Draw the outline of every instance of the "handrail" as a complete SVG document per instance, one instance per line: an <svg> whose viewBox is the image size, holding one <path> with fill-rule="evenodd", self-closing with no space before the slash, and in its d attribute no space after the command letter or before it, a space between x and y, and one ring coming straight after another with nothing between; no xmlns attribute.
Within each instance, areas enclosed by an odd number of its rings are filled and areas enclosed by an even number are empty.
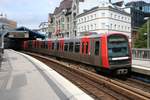
<svg viewBox="0 0 150 100"><path fill-rule="evenodd" d="M150 60L150 49L142 48L133 48L132 51L132 59L146 60Z"/></svg>

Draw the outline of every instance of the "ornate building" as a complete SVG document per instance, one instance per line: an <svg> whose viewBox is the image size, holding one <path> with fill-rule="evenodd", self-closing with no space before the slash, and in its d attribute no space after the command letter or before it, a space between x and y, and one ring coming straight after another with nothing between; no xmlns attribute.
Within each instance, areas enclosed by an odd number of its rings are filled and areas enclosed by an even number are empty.
<svg viewBox="0 0 150 100"><path fill-rule="evenodd" d="M54 12L49 14L48 22L49 32L52 35L49 37L55 38L59 38L63 37L67 38L76 36L76 17L79 11L79 2L83 2L83 0L62 0L58 8L57 6L54 11Z"/></svg>

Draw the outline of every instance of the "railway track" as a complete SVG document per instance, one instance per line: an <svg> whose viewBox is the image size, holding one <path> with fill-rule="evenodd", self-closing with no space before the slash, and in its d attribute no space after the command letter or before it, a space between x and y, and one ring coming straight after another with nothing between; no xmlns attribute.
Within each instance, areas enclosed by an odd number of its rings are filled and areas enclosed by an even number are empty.
<svg viewBox="0 0 150 100"><path fill-rule="evenodd" d="M145 83L138 80L134 79L131 77L132 78L128 78L128 79L124 81L125 80L115 79L115 80L122 83L130 86L141 90L146 92L150 93L150 84Z"/></svg>
<svg viewBox="0 0 150 100"><path fill-rule="evenodd" d="M120 82L123 84L125 84L138 89L142 90L146 92L149 92L150 94L150 84L142 81L140 80L138 80L134 78L136 76L132 75L129 79L129 76L128 78L124 78L120 77L118 78L105 76L107 77ZM66 60L58 60L63 63L71 65L69 66L75 68L80 68L90 71L94 73L96 73L95 69L92 67L88 65L76 63L77 62L70 62Z"/></svg>
<svg viewBox="0 0 150 100"><path fill-rule="evenodd" d="M69 66L69 64L61 63L59 61L43 56L32 53L26 53L33 56L46 64L58 72L69 80L71 81L83 90L88 94L92 96L93 98L103 100L126 100L130 99L139 100L149 100L150 98L150 93L146 92L141 90L127 85L122 83L115 80L110 79L96 74L86 70L79 68L74 68Z"/></svg>

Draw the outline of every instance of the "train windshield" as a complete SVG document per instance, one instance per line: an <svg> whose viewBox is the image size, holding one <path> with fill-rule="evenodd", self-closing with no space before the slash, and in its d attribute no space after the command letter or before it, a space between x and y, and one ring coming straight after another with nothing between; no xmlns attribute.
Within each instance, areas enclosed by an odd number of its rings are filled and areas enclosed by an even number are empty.
<svg viewBox="0 0 150 100"><path fill-rule="evenodd" d="M124 57L129 56L129 53L128 40L125 36L121 35L112 35L108 37L108 49L109 59L117 57Z"/></svg>

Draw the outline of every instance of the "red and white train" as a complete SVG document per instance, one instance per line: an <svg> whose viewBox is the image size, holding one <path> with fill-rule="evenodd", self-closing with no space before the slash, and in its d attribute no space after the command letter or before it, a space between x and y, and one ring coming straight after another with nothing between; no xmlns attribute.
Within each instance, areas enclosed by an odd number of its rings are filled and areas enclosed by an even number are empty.
<svg viewBox="0 0 150 100"><path fill-rule="evenodd" d="M25 51L26 50L27 50L53 56L57 57L62 58L73 60L79 62L80 62L91 65L94 67L95 67L96 71L104 71L108 73L109 74L122 74L127 75L125 74L130 74L131 70L131 50L127 36L120 33L113 33L109 34L97 35L85 36L72 39L63 39L65 38L45 41L33 40L25 41L23 46Z"/></svg>

